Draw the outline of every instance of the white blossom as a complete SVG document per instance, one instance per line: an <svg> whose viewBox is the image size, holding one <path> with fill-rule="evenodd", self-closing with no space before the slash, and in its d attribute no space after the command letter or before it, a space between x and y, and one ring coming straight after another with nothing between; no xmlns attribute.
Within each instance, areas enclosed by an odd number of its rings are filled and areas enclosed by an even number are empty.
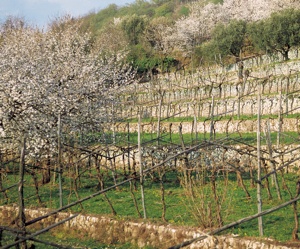
<svg viewBox="0 0 300 249"><path fill-rule="evenodd" d="M120 62L123 58L122 53L110 58L100 58L101 48L92 45L90 34L80 34L79 25L67 17L64 17L45 33L29 27L15 29L3 30L0 46L0 96L1 100L0 109L0 116L1 126L0 135L14 143L18 143L25 134L27 138L28 150L33 155L37 154L46 147L51 147L55 151L57 138L57 121L60 114L62 120L64 132L97 129L107 118L105 109L107 103L113 100L116 93L116 88L134 81L134 75L128 67Z"/></svg>
<svg viewBox="0 0 300 249"><path fill-rule="evenodd" d="M189 15L176 21L173 27L168 29L163 36L165 41L168 41L169 44L174 44L171 47L190 53L195 46L200 44L211 36L211 31L213 30L217 23L221 23L225 24L234 19L248 21L246 22L251 22L264 19L269 17L271 13L279 11L286 8L300 8L300 1L286 0L224 0L222 4L216 4L210 3L206 4L202 1L193 2L189 5L190 13Z"/></svg>

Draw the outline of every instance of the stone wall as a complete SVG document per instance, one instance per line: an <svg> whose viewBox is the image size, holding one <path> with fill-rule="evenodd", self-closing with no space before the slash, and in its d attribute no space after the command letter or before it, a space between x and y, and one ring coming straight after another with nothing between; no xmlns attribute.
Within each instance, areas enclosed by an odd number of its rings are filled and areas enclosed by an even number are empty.
<svg viewBox="0 0 300 249"><path fill-rule="evenodd" d="M234 120L214 120L214 129L216 133L220 133L247 132L256 132L257 128L257 120ZM195 131L195 127L192 121L190 122L161 122L161 133L168 133L170 132L175 133L179 133L179 125L182 124L182 133L187 134ZM293 131L300 131L300 120L296 118L284 118L281 129L282 132ZM197 132L202 133L210 133L211 120L207 120L206 122L197 122ZM142 132L149 133L156 133L157 129L157 122L151 122L149 123L142 123ZM128 128L127 123L119 123L115 125L115 132L127 132ZM278 119L270 119L270 128L271 132L277 132L279 126ZM129 128L129 132L138 132L138 123L130 123ZM262 120L262 131L264 131L265 125L265 120Z"/></svg>
<svg viewBox="0 0 300 249"><path fill-rule="evenodd" d="M118 219L114 219L102 216L80 215L61 226L60 229L67 231L74 230L81 235L109 244L117 243L124 243L129 242L137 245L142 248L148 245L157 248L166 248L203 235L203 232L196 228L167 225L152 224L148 222L140 221L130 221ZM230 236L208 236L206 239L192 244L185 248L196 249L250 249L256 249L260 248L267 249L289 249L300 248L282 244L269 240L263 240L257 241L253 239L249 239ZM71 213L59 213L31 226L27 229L32 229L39 230L61 220L71 216ZM18 210L14 207L0 206L0 215L1 225L7 225L15 218ZM28 221L51 211L47 209L26 209L26 217Z"/></svg>

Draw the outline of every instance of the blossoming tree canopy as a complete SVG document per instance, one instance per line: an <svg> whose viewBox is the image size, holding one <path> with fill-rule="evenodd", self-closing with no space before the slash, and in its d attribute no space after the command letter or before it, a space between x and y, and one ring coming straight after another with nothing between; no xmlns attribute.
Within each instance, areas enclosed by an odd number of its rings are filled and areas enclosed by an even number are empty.
<svg viewBox="0 0 300 249"><path fill-rule="evenodd" d="M36 29L25 25L17 25L3 26L1 32L0 55L0 93L2 101L0 106L1 136L10 140L10 143L18 143L20 138L26 135L30 151L36 153L42 148L52 144L55 148L57 121L60 114L62 121L70 132L86 129L97 128L105 118L103 110L109 102L113 101L117 88L134 81L134 72L122 62L123 53L119 52L109 57L101 56L101 46L95 46L89 33L81 34L80 29L80 24L67 16L59 19L43 33Z"/></svg>

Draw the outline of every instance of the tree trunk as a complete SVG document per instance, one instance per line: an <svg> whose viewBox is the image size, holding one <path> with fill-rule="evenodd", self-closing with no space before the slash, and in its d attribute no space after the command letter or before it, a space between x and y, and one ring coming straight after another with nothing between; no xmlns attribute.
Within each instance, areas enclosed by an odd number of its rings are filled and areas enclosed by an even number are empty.
<svg viewBox="0 0 300 249"><path fill-rule="evenodd" d="M271 142L271 138L270 133L271 135L270 126L270 122L268 119L267 123L266 134L266 138L269 154L270 163L271 167L271 170L274 172L272 176L273 181L275 184L275 186L277 194L278 199L280 200L282 199L280 190L278 182L277 174L276 169L276 164L274 163L273 154L272 146Z"/></svg>
<svg viewBox="0 0 300 249"><path fill-rule="evenodd" d="M214 103L215 105L214 100L214 96L212 96L211 111L210 115L211 117L210 132L210 140L213 140L215 138L214 133L215 135L214 128Z"/></svg>
<svg viewBox="0 0 300 249"><path fill-rule="evenodd" d="M3 163L3 158L1 152L0 150L0 192L2 192L4 196L6 201L5 202L6 205L8 202L8 196L6 192L7 191L2 191L3 189L2 179L2 175L5 171ZM1 239L0 241L1 242ZM1 244L0 245L1 247Z"/></svg>
<svg viewBox="0 0 300 249"><path fill-rule="evenodd" d="M32 170L30 173L32 176L34 181L35 189L36 198L37 198L39 204L42 204L42 201L39 195L39 189L38 178L36 174L37 173Z"/></svg>
<svg viewBox="0 0 300 249"><path fill-rule="evenodd" d="M183 171L184 179L184 183L186 187L189 191L191 195L193 195L193 191L192 184L190 177L189 167L189 163L187 155L187 153L184 154ZM182 125L180 122L179 130L179 134L181 142L182 151L186 150L185 149L185 146L182 131Z"/></svg>
<svg viewBox="0 0 300 249"><path fill-rule="evenodd" d="M61 114L59 114L58 119L58 126L57 133L58 141L57 139L58 145L58 168L59 174L58 172L59 180L59 194L60 208L63 207L63 197L62 180L62 161L61 163L62 158L61 141Z"/></svg>
<svg viewBox="0 0 300 249"><path fill-rule="evenodd" d="M159 169L159 170L164 172L159 172L160 176L160 186L161 194L162 210L162 220L166 222L167 221L166 218L166 210L165 193L164 183L163 181L165 173L164 169ZM164 165L163 165L160 167L164 167Z"/></svg>
<svg viewBox="0 0 300 249"><path fill-rule="evenodd" d="M133 186L132 181L128 182L130 183L130 191L134 204L136 210L139 218L142 218L142 215L140 211L139 210L136 198L133 191Z"/></svg>
<svg viewBox="0 0 300 249"><path fill-rule="evenodd" d="M282 53L284 61L288 61L289 59L289 50L287 49L286 51L285 49Z"/></svg>
<svg viewBox="0 0 300 249"><path fill-rule="evenodd" d="M161 113L163 100L165 92L166 91L161 91L160 89L159 94L160 98L159 102L158 111L158 115L157 119L158 117L157 126L157 145L159 145L160 130L161 122Z"/></svg>
<svg viewBox="0 0 300 249"><path fill-rule="evenodd" d="M268 177L264 178L265 180L265 188L267 191L268 195L268 199L271 200L273 199L270 189L270 186ZM268 173L267 168L267 166L264 160L262 161L265 173L266 174Z"/></svg>
<svg viewBox="0 0 300 249"><path fill-rule="evenodd" d="M257 201L258 213L261 213L262 211L262 206L261 187L262 189L261 180L261 147L260 149L261 143L260 137L261 125L261 116L260 118L261 112L261 87L259 82L258 88L258 92L257 101L258 105L257 116ZM262 236L263 236L263 223L261 215L259 218L258 216L258 223L259 235Z"/></svg>
<svg viewBox="0 0 300 249"><path fill-rule="evenodd" d="M147 218L146 207L145 203L144 188L144 182L143 165L142 159L141 144L141 118L139 113L138 120L138 153L140 168L140 176L141 194L142 204L143 208L144 218L145 220Z"/></svg>
<svg viewBox="0 0 300 249"><path fill-rule="evenodd" d="M298 239L299 223L298 217L297 206L297 202L295 202L293 203L294 219L295 223L294 228L292 234L292 239L294 240L298 240L299 238Z"/></svg>
<svg viewBox="0 0 300 249"><path fill-rule="evenodd" d="M45 168L43 167L43 163L42 165L43 169L42 170L42 183L43 185L49 183L51 180L50 170L51 164L50 156L48 154L46 160Z"/></svg>
<svg viewBox="0 0 300 249"><path fill-rule="evenodd" d="M236 172L239 184L243 189L246 194L247 199L251 199L251 196L247 189L245 185L240 171L238 170L236 170Z"/></svg>
<svg viewBox="0 0 300 249"><path fill-rule="evenodd" d="M19 194L19 209L18 220L18 224L17 224L19 228L22 232L21 236L26 236L26 222L24 200L24 184L25 164L25 156L26 144L26 140L25 135L23 138L21 152L20 156L19 175L19 190L18 188ZM23 241L17 246L22 249L26 249L27 247L26 241ZM19 237L17 237L16 240L19 240Z"/></svg>

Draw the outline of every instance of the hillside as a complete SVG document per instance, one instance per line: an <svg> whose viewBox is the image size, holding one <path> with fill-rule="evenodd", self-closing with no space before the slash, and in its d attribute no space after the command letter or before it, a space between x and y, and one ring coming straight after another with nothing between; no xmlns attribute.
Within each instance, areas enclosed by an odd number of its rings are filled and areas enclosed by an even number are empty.
<svg viewBox="0 0 300 249"><path fill-rule="evenodd" d="M283 131L298 131L297 107L299 106L298 84L299 62L297 42L293 44L287 61L283 54L287 52L273 47L266 53L257 47L252 36L248 31L254 23L266 20L263 24L267 25L271 14L292 8L299 9L299 2L287 0L283 1L272 0L254 1L236 1L227 0L223 1L137 1L133 4L120 8L114 5L98 13L91 14L85 17L84 22L89 21L92 29L104 48L112 53L125 48L127 52L127 58L139 73L140 83L131 86L121 93L118 100L121 106L118 112L122 115L115 120L137 119L138 114L150 124L144 126L145 131L149 132L157 130L154 120L176 118L191 118L198 122L197 131L206 133L209 126L202 120L214 118L215 126L222 126L220 133L229 130L225 127L232 127L232 132L239 130L251 132L255 131L255 119L251 124L243 125L247 120L256 115L258 110L257 93L261 86L261 115L272 117L285 114L291 115L292 119L284 124ZM231 32L223 41L212 36L214 28L221 23L223 28L227 28L235 18L244 21L247 26L245 32L237 35L243 36L239 44L231 39L236 34ZM232 43L229 48L219 47L213 44ZM183 130L186 134L192 131L189 123ZM172 125L172 132L178 133L177 125ZM162 130L166 131L169 123L167 119ZM118 125L118 131L124 131L123 125ZM279 125L273 120L274 129ZM202 51L211 49L210 54ZM179 11L184 9L189 10L183 13ZM229 52L236 49L236 54ZM165 7L169 11L162 11Z"/></svg>
<svg viewBox="0 0 300 249"><path fill-rule="evenodd" d="M290 61L284 63L280 57L265 56L254 58L244 61L244 70L251 72L243 78L243 82L240 82L238 76L238 67L236 63L228 67L219 67L217 66L197 69L197 71L191 74L183 71L176 73L156 75L150 82L142 83L130 87L120 96L119 100L122 105L120 112L123 112L123 120L127 117L136 118L140 112L142 119L149 121L148 127L155 123L159 116L166 123L174 122L174 117L181 118L181 122L190 117L196 117L198 120L198 132L205 132L205 126L204 119L210 120L213 115L217 126L221 123L231 124L232 129L239 124L241 132L252 132L256 130L256 120L251 121L252 125L243 125L257 115L258 107L257 97L259 86L261 87L261 115L269 116L273 119L279 115L288 114L293 118L290 123L285 120L284 125L284 131L298 131L299 128L297 119L299 111L299 75L300 61L295 50ZM178 133L178 125L172 126L172 132ZM183 129L184 133L190 133L192 127ZM274 129L278 128L277 117L274 121ZM224 133L226 129L224 124L220 132ZM150 132L151 129L144 126L145 131ZM154 120L150 123L151 118ZM168 118L172 120L168 122ZM214 107L212 111L212 104Z"/></svg>
<svg viewBox="0 0 300 249"><path fill-rule="evenodd" d="M300 9L300 4L298 1L288 0L281 1L277 0L266 0L260 1L242 0L238 1L232 0L200 0L196 1L164 0L154 0L150 1L140 0L123 7L119 7L116 5L111 5L105 9L97 13L91 13L82 18L82 26L83 30L90 30L100 43L106 53L114 53L121 50L127 52L127 61L137 68L140 73L149 73L154 68L162 71L177 70L184 67L191 69L194 67L203 66L204 63L215 63L215 56L221 54L225 63L232 63L232 54L227 51L220 51L214 47L207 47L207 45L213 42L215 29L218 25L228 25L234 20L239 20L247 23L248 25L269 18L272 13L276 13L288 9ZM246 48L242 56L247 56L259 53L265 52L252 47L255 45L248 36L243 42ZM212 50L207 54L207 49Z"/></svg>

